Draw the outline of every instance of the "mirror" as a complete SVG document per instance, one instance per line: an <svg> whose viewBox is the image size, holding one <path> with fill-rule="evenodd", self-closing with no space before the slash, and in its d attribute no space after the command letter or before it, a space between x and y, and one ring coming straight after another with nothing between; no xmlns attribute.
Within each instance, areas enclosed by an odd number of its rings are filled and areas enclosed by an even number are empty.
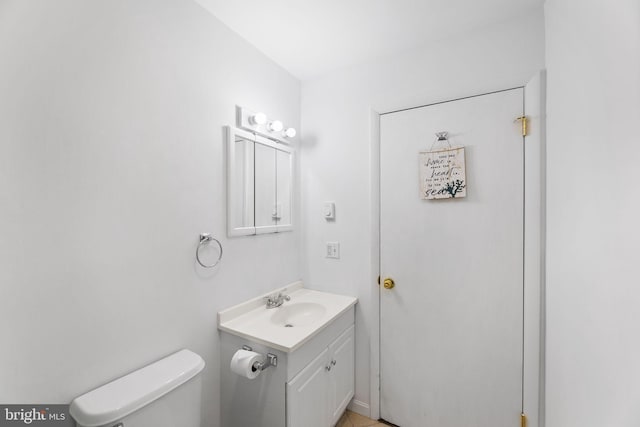
<svg viewBox="0 0 640 427"><path fill-rule="evenodd" d="M293 157L291 152L280 150L276 150L276 200L274 212L274 216L280 232L292 229L292 195L293 189L292 185L293 177Z"/></svg>
<svg viewBox="0 0 640 427"><path fill-rule="evenodd" d="M233 167L234 180L237 184L239 197L235 198L235 211L237 214L237 219L236 224L240 227L252 227L254 223L254 171L253 167L254 157L254 143L241 137L235 137L235 151L236 155Z"/></svg>
<svg viewBox="0 0 640 427"><path fill-rule="evenodd" d="M276 150L272 147L266 145L255 143L255 150L255 226L265 232L269 232L265 227L275 226L276 222L273 214L275 209L276 197L277 190L276 185Z"/></svg>
<svg viewBox="0 0 640 427"><path fill-rule="evenodd" d="M293 153L290 147L240 129L227 127L227 171L228 235L233 236L260 234L287 231L292 229L293 185Z"/></svg>

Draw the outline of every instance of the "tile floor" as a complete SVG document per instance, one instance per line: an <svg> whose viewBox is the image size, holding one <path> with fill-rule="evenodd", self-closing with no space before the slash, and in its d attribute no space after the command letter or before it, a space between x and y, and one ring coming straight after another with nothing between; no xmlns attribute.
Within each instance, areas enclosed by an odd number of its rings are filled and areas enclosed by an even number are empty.
<svg viewBox="0 0 640 427"><path fill-rule="evenodd" d="M335 427L387 427L388 425L365 417L356 413L347 410L343 415L340 420Z"/></svg>

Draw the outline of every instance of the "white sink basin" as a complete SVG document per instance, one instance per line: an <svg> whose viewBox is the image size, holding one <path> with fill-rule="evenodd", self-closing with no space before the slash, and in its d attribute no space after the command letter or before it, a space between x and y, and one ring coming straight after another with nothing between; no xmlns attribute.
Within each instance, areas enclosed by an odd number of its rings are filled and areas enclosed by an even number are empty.
<svg viewBox="0 0 640 427"><path fill-rule="evenodd" d="M272 315L270 320L278 326L291 327L308 326L321 319L326 312L326 308L320 304L312 302L301 302L290 304L284 303L284 305L276 309L276 312Z"/></svg>
<svg viewBox="0 0 640 427"><path fill-rule="evenodd" d="M313 290L303 288L302 282L296 282L289 285L222 311L218 312L218 328L223 331L285 352L292 352L356 304L358 298ZM279 308L266 308L265 297L279 293L290 296L290 301L286 301Z"/></svg>

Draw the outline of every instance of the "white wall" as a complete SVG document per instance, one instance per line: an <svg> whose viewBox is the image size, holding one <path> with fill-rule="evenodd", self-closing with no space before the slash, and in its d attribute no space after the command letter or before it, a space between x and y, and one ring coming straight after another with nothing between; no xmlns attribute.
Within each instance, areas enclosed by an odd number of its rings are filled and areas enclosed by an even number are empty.
<svg viewBox="0 0 640 427"><path fill-rule="evenodd" d="M300 278L300 233L226 239L223 140L223 125L235 122L235 103L263 111L295 126L299 123L300 83L229 30L196 3L182 0L57 0L5 0L0 3L0 311L0 403L63 403L97 386L186 346L205 357L203 411L207 426L218 426L219 385L216 311ZM222 240L225 255L220 267L208 272L196 266L194 254L199 233L209 231Z"/></svg>
<svg viewBox="0 0 640 427"><path fill-rule="evenodd" d="M638 127L640 116L640 3L636 0L547 0L545 9L546 21L546 59L548 70L548 172L547 303L546 406L548 427L628 427L637 426L640 402L640 291L637 273L640 250L640 204L638 191L640 150Z"/></svg>
<svg viewBox="0 0 640 427"><path fill-rule="evenodd" d="M539 70L544 68L544 34L542 9L535 9L520 18L428 45L417 51L403 52L365 64L334 72L322 78L304 83L302 88L303 134L301 169L302 179L304 231L304 279L310 287L354 295L360 298L357 314L357 351L356 399L362 403L360 410L370 403L369 378L371 332L376 330L372 317L375 303L371 292L377 289L375 263L375 224L370 206L377 196L373 193L377 172L371 169L371 159L375 157L370 141L370 113L372 108L379 112L523 85ZM340 241L341 260L323 258L325 241ZM336 201L336 221L326 223L321 214L323 201ZM415 135L424 139L426 146L432 142L433 135ZM408 344L417 337L406 336Z"/></svg>

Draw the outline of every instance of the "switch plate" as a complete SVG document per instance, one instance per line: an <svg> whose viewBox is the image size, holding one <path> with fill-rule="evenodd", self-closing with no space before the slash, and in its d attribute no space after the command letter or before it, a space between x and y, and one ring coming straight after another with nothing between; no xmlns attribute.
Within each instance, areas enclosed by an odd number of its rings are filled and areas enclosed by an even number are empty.
<svg viewBox="0 0 640 427"><path fill-rule="evenodd" d="M323 206L323 215L326 220L331 220L335 219L335 203L333 202L325 202Z"/></svg>
<svg viewBox="0 0 640 427"><path fill-rule="evenodd" d="M326 258L340 259L340 246L339 242L327 242L326 245Z"/></svg>

